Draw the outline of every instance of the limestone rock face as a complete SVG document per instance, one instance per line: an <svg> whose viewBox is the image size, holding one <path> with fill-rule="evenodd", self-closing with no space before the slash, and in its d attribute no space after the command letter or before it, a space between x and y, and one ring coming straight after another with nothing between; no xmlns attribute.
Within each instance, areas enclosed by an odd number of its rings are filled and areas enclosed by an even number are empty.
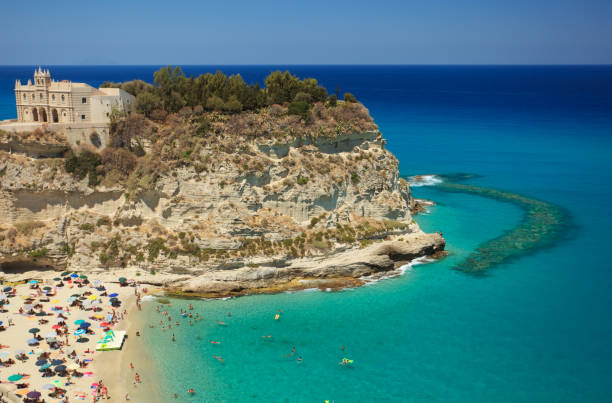
<svg viewBox="0 0 612 403"><path fill-rule="evenodd" d="M333 138L302 139L283 143L254 140L242 145L241 152L216 156L204 148L197 151L209 161L206 169L187 163L159 176L136 192L119 183L106 183L93 187L65 172L63 158L34 158L23 154L0 152L0 263L5 277L23 276L28 270L51 268L101 272L119 269L140 274L142 280L174 287L178 290L206 293L231 293L237 290L266 290L278 283L293 284L300 279L306 284L314 279L357 278L396 268L396 263L444 250L444 240L438 235L424 234L412 219L411 210L415 207L408 184L399 177L397 160L385 147L381 133L375 130L339 135Z"/></svg>

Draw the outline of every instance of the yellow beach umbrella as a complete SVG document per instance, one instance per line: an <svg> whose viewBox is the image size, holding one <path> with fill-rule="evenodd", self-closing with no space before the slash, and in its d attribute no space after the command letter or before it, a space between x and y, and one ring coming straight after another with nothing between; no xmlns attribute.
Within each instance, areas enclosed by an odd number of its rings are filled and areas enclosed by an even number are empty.
<svg viewBox="0 0 612 403"><path fill-rule="evenodd" d="M98 298L96 295L91 295L88 297L90 300L94 300Z"/></svg>
<svg viewBox="0 0 612 403"><path fill-rule="evenodd" d="M16 391L13 393L20 395L27 395L25 394L29 393L29 389L20 389Z"/></svg>
<svg viewBox="0 0 612 403"><path fill-rule="evenodd" d="M50 302L53 304L55 304L59 303L59 300L55 299Z"/></svg>

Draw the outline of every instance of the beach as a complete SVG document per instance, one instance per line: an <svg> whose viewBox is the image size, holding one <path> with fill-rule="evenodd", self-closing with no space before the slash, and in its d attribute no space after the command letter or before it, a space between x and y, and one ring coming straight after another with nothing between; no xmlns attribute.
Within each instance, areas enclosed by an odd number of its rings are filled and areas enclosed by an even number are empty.
<svg viewBox="0 0 612 403"><path fill-rule="evenodd" d="M4 283L1 288L0 300L5 301L0 317L4 330L0 331L1 348L0 387L4 398L9 401L18 402L25 398L39 396L47 402L74 401L93 401L96 392L107 392L109 401L126 401L126 395L143 395L145 387L134 387L134 379L143 355L128 352L130 345L138 346L137 335L137 301L145 290L134 281L114 282L98 278L65 272L61 274L52 272L47 277ZM118 338L123 330L127 332L120 350L96 351L96 345L108 330ZM134 363L134 369L130 368L130 362ZM35 335L43 340L34 340Z"/></svg>

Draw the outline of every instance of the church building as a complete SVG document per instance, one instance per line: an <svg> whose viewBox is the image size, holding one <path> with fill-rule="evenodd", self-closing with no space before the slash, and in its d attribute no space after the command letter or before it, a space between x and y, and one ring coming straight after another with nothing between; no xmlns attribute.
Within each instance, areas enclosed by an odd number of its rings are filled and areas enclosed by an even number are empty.
<svg viewBox="0 0 612 403"><path fill-rule="evenodd" d="M34 74L34 83L30 80L24 85L20 80L16 80L15 91L18 122L61 123L109 123L109 116L114 108L130 113L135 97L121 89L115 88L101 88L97 89L85 83L76 83L65 80L59 81L52 80L49 70L43 70L39 67Z"/></svg>

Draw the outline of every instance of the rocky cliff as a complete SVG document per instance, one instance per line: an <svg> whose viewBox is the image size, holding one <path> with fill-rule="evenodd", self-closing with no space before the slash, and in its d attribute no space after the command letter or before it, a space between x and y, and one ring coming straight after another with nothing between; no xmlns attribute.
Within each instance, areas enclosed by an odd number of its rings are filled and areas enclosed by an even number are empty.
<svg viewBox="0 0 612 403"><path fill-rule="evenodd" d="M45 153L23 154L13 136L11 152L0 151L0 261L4 277L11 278L38 275L28 271L49 269L108 272L111 277L120 271L150 283L164 285L171 290L217 295L360 283L359 278L393 270L403 263L420 256L435 254L444 249L444 240L437 234L424 234L410 216L415 207L408 184L399 177L397 160L385 147L385 141L362 105L351 105L352 111L321 112L307 123L286 115L282 109L232 116L213 114L198 116L189 111L156 122L145 119L115 129L116 137L127 141L129 151L120 149L120 140L83 174L76 176L78 157L44 158Z"/></svg>

